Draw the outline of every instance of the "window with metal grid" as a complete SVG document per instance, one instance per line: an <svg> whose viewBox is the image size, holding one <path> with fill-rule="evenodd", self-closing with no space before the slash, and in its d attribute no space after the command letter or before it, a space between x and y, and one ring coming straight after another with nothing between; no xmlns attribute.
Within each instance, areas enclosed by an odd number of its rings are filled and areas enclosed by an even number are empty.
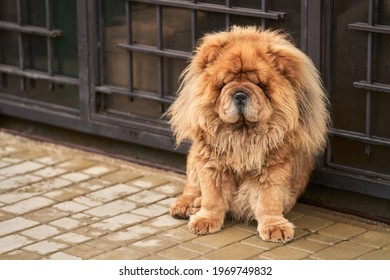
<svg viewBox="0 0 390 280"><path fill-rule="evenodd" d="M46 0L33 1L19 0L3 0L0 5L0 91L8 94L3 98L16 98L27 101L29 98L39 105L53 108L60 105L64 111L77 115L79 105L78 90L77 42L73 29L76 25L76 18L65 19L59 16L74 15L76 10L76 1L67 1L66 5L58 1Z"/></svg>
<svg viewBox="0 0 390 280"><path fill-rule="evenodd" d="M383 178L390 179L390 135L390 51L389 47L390 43L390 1L357 1L341 4L334 2L335 18L334 27L338 31L334 33L334 51L332 77L332 101L334 128L332 132L333 137L328 158L328 165L335 168Z"/></svg>

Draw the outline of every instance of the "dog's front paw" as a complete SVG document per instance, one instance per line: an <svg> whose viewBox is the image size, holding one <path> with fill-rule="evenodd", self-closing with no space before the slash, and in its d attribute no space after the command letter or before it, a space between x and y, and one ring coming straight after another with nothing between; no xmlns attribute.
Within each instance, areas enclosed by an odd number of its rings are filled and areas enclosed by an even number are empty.
<svg viewBox="0 0 390 280"><path fill-rule="evenodd" d="M223 220L223 219L204 218L196 215L192 216L191 215L190 221L188 224L190 231L198 235L204 235L209 233L213 233L218 231L222 228Z"/></svg>
<svg viewBox="0 0 390 280"><path fill-rule="evenodd" d="M259 221L258 228L259 235L264 241L271 242L285 243L289 241L293 238L294 234L294 225L291 223L281 215L269 215L262 217L261 221Z"/></svg>
<svg viewBox="0 0 390 280"><path fill-rule="evenodd" d="M170 213L174 218L181 219L188 219L191 214L192 210L191 204L192 206L192 201L187 199L179 199L176 203L172 205L170 209Z"/></svg>

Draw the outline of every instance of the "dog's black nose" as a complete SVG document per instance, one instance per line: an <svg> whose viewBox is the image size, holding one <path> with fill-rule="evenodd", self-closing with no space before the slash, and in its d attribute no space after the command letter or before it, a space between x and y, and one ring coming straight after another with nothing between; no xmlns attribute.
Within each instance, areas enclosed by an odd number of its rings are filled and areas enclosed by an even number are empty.
<svg viewBox="0 0 390 280"><path fill-rule="evenodd" d="M233 97L235 101L238 105L244 105L247 98L247 97L246 93L242 92L236 92L233 96Z"/></svg>

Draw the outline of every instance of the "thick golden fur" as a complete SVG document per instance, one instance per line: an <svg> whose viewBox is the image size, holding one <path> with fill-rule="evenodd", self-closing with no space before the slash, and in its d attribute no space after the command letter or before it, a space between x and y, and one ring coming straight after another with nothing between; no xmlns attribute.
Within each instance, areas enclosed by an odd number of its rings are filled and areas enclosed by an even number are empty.
<svg viewBox="0 0 390 280"><path fill-rule="evenodd" d="M226 214L230 212L235 218L247 220L257 219L259 236L265 241L286 242L293 238L294 226L283 215L291 209L307 184L310 173L314 166L316 157L322 152L325 146L328 121L327 102L317 71L309 58L289 42L282 34L272 31L265 31L252 27L233 27L230 31L210 34L202 39L189 65L182 75L182 82L177 98L167 113L178 143L188 139L192 143L187 162L187 183L182 195L171 208L171 214L177 218L190 218L189 229L196 234L212 233L221 229Z"/></svg>

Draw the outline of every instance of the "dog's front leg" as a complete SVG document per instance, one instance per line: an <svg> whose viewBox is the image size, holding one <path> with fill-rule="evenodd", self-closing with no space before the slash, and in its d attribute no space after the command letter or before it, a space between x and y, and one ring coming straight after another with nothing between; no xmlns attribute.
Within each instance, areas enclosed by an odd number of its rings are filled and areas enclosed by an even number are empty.
<svg viewBox="0 0 390 280"><path fill-rule="evenodd" d="M190 220L188 225L190 230L195 234L202 235L219 231L223 224L225 216L228 211L235 187L235 183L234 178L230 172L226 170L217 170L216 168L208 167L206 166L202 169L202 173L200 176L201 189L202 197L200 210L194 215L190 217Z"/></svg>
<svg viewBox="0 0 390 280"><path fill-rule="evenodd" d="M254 212L255 217L258 222L258 228L259 236L265 241L285 243L292 239L294 235L294 225L287 220L283 215L285 211L285 201L289 200L290 192L292 166L290 162L285 162L268 168L265 181L260 183L260 187L256 188L251 198L251 206Z"/></svg>

